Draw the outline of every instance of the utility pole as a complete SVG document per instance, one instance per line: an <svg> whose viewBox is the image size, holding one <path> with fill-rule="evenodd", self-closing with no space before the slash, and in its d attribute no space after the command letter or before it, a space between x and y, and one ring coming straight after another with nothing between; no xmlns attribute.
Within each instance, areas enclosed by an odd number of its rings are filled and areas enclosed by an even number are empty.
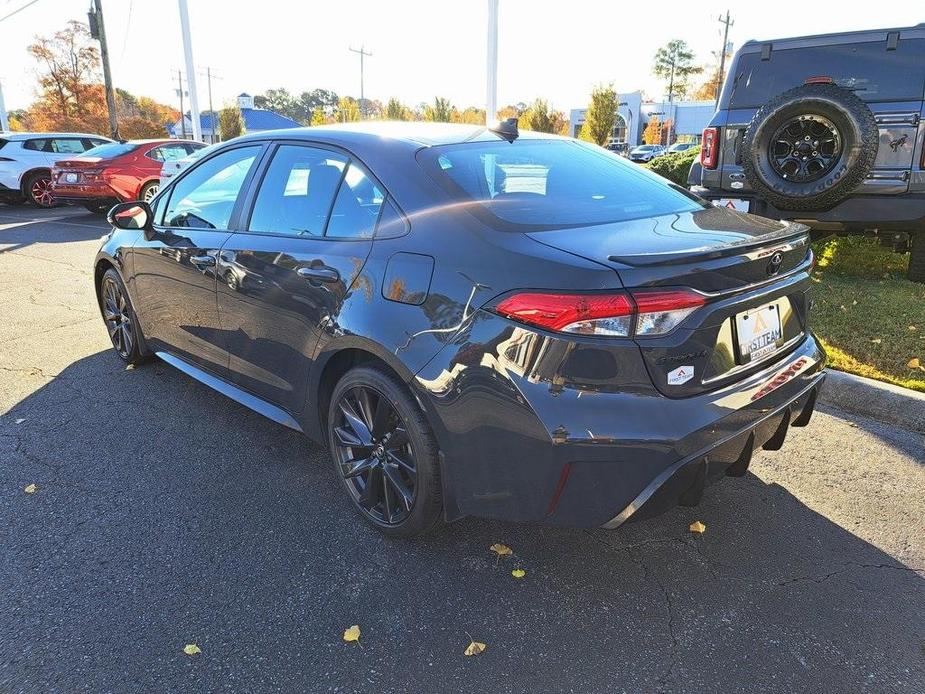
<svg viewBox="0 0 925 694"><path fill-rule="evenodd" d="M349 51L359 54L360 58L360 110L361 118L365 118L366 112L366 107L364 93L364 58L373 54L369 52L365 52L365 46L361 45L361 49L357 50L349 46Z"/></svg>
<svg viewBox="0 0 925 694"><path fill-rule="evenodd" d="M193 57L190 32L187 0L178 0L180 18L187 77L189 91L193 140L202 141L200 115L198 104Z"/></svg>
<svg viewBox="0 0 925 694"><path fill-rule="evenodd" d="M492 125L497 120L497 73L498 51L498 0L488 0L487 52L486 99L486 125Z"/></svg>
<svg viewBox="0 0 925 694"><path fill-rule="evenodd" d="M719 71L717 77L717 82L715 100L716 107L718 107L723 78L728 41L729 28L734 25L734 21L731 20L728 8L725 17L720 14L718 22L725 24L723 41L721 53Z"/></svg>
<svg viewBox="0 0 925 694"><path fill-rule="evenodd" d="M101 0L93 0L92 9L88 14L91 36L99 41L105 88L105 93L108 111L111 137L116 140L120 140L117 118L115 99L110 68L108 46L106 36Z"/></svg>
<svg viewBox="0 0 925 694"><path fill-rule="evenodd" d="M210 115L211 131L210 140L210 144L217 142L216 138L218 134L216 114L213 107L212 92L211 83L212 85L212 79L222 79L222 78L212 74L211 67L207 66L206 68L205 75L207 80L208 100L208 104Z"/></svg>
<svg viewBox="0 0 925 694"><path fill-rule="evenodd" d="M3 95L2 86L2 82L0 82L0 132L9 130L8 118Z"/></svg>
<svg viewBox="0 0 925 694"><path fill-rule="evenodd" d="M186 139L185 119L184 104L183 95L184 97L183 86L182 70L178 68L177 73L179 83L179 87L178 91L180 103L181 129L181 135L182 139Z"/></svg>

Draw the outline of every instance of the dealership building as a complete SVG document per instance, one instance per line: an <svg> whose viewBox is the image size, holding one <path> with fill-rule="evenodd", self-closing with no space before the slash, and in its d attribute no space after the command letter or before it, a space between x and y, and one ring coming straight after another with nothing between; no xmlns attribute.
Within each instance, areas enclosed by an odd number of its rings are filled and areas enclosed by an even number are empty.
<svg viewBox="0 0 925 694"><path fill-rule="evenodd" d="M621 94L617 118L613 132L613 140L635 146L642 143L643 133L650 119L656 117L662 124L671 119L673 140L692 141L699 141L703 130L708 124L715 111L715 101L644 102L640 90L627 94ZM570 110L570 135L577 137L585 120L587 108Z"/></svg>

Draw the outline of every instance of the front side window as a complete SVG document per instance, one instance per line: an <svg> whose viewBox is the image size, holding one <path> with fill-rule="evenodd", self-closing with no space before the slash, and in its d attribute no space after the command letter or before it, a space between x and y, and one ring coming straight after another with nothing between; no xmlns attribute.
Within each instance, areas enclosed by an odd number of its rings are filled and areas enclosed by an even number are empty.
<svg viewBox="0 0 925 694"><path fill-rule="evenodd" d="M348 163L347 158L333 151L308 146L282 145L277 149L262 181L256 198L248 227L250 231L290 235L319 237L323 235L332 204Z"/></svg>
<svg viewBox="0 0 925 694"><path fill-rule="evenodd" d="M514 227L518 230L587 226L651 216L692 211L704 208L697 198L672 187L662 179L598 148L567 140L534 140L520 139L513 142L476 142L426 149L419 156L424 167L451 195L461 201L479 203L471 210L488 213L487 221L501 227Z"/></svg>
<svg viewBox="0 0 925 694"><path fill-rule="evenodd" d="M241 188L260 151L261 146L250 146L228 150L209 159L178 180L170 192L170 199L164 215L164 225L170 227L181 227L207 229L227 229Z"/></svg>

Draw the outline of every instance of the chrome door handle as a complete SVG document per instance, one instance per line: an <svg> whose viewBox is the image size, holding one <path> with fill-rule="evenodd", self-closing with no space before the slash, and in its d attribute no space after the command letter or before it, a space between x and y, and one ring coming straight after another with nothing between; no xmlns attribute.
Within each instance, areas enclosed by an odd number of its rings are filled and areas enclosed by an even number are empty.
<svg viewBox="0 0 925 694"><path fill-rule="evenodd" d="M312 267L302 267L298 268L297 273L300 277L316 282L321 282L332 283L340 280L339 272L333 268L325 266L316 266Z"/></svg>
<svg viewBox="0 0 925 694"><path fill-rule="evenodd" d="M214 267L216 264L216 260L214 256L208 255L201 255L197 256L191 256L190 261L193 265L204 267Z"/></svg>

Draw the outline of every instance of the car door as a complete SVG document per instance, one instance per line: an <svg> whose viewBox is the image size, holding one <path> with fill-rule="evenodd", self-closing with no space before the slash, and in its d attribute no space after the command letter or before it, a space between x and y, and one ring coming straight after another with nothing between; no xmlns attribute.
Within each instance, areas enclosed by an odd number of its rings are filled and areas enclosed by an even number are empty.
<svg viewBox="0 0 925 694"><path fill-rule="evenodd" d="M314 347L323 328L337 322L339 308L349 292L364 292L371 301L371 287L353 286L371 249L372 237L383 201L382 189L361 165L344 152L315 145L282 143L276 146L255 191L245 231L234 233L222 249L217 267L219 316L226 335L231 378L237 385L295 414L302 411Z"/></svg>
<svg viewBox="0 0 925 694"><path fill-rule="evenodd" d="M240 208L241 193L256 167L265 145L257 143L222 150L186 172L155 200L154 229L132 247L134 299L144 335L153 349L167 351L221 376L227 375L228 356L218 320L215 291L215 272L219 250L231 234L232 225Z"/></svg>

